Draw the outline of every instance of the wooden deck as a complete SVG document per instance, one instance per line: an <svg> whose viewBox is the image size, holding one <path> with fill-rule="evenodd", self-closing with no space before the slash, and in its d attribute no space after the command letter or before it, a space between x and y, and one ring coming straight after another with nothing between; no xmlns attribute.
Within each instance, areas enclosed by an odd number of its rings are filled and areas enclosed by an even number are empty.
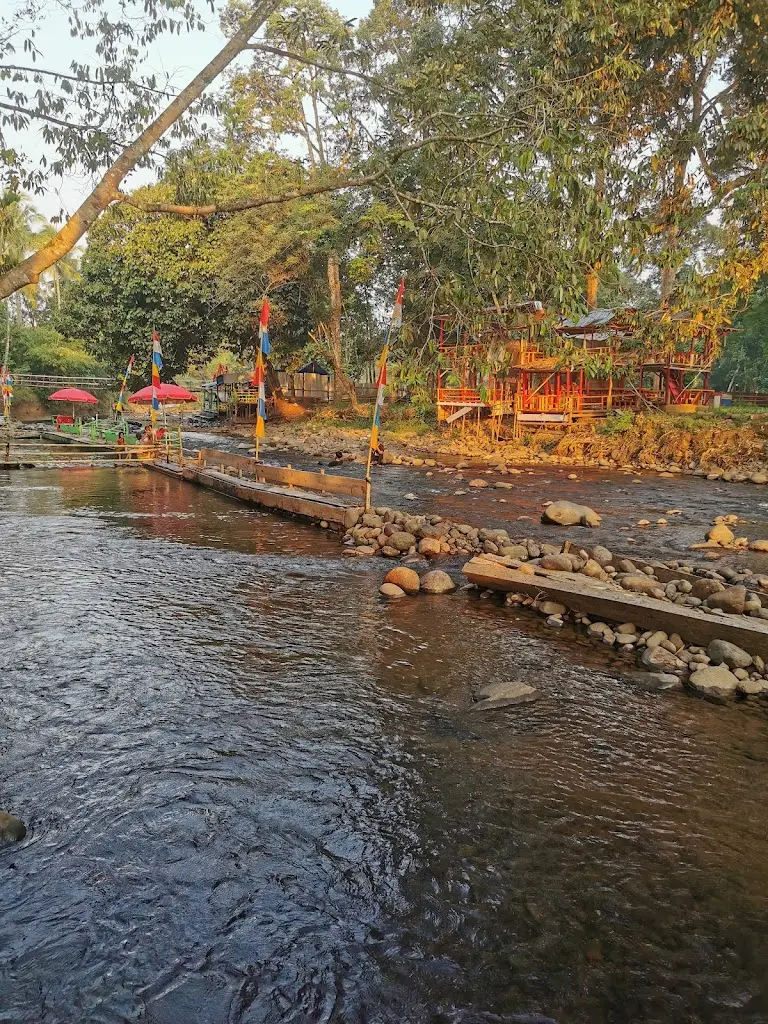
<svg viewBox="0 0 768 1024"><path fill-rule="evenodd" d="M751 653L768 660L768 621L736 615L713 615L649 597L616 589L598 581L590 580L579 574L544 570L536 567L533 575L482 557L473 557L462 569L469 581L479 586L503 592L518 592L534 597L546 596L590 617L613 622L631 622L643 629L662 630L668 633L677 633L687 642L706 647L714 638L731 642Z"/></svg>
<svg viewBox="0 0 768 1024"><path fill-rule="evenodd" d="M316 522L325 522L338 531L347 529L358 521L365 501L365 481L361 479L295 470L290 467L267 466L253 459L213 449L201 449L198 459L185 459L184 464L155 460L145 464L149 468L174 478L204 486L235 499Z"/></svg>

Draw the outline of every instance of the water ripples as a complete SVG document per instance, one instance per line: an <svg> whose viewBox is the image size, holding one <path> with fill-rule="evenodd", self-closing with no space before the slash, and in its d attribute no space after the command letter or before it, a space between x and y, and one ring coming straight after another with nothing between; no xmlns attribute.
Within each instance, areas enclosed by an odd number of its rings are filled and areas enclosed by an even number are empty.
<svg viewBox="0 0 768 1024"><path fill-rule="evenodd" d="M768 1016L765 970L768 938L764 794L768 779L766 714L741 705L723 709L674 694L649 694L633 688L614 655L548 632L519 613L463 595L379 605L377 566L338 559L336 542L317 530L236 507L222 498L141 472L46 473L24 474L29 487L9 489L0 478L2 699L0 805L23 815L31 831L23 845L0 851L5 906L0 922L0 1022L347 1022L654 1021L754 1022ZM479 683L505 677L533 681L545 694L539 703L488 717L468 711L470 689Z"/></svg>

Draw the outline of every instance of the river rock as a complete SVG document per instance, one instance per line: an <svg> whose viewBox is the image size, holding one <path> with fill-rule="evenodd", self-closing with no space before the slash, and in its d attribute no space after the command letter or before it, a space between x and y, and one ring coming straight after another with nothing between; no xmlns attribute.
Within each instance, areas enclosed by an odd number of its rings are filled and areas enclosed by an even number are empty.
<svg viewBox="0 0 768 1024"><path fill-rule="evenodd" d="M456 585L450 576L445 572L441 570L430 570L423 575L420 580L421 591L428 594L438 595L452 592L456 589Z"/></svg>
<svg viewBox="0 0 768 1024"><path fill-rule="evenodd" d="M382 517L373 513L367 513L362 516L361 524L365 528L376 528L381 527L384 525Z"/></svg>
<svg viewBox="0 0 768 1024"><path fill-rule="evenodd" d="M764 696L768 695L768 682L764 679L740 679L739 684L736 691L743 696Z"/></svg>
<svg viewBox="0 0 768 1024"><path fill-rule="evenodd" d="M484 488L489 486L488 481L481 478L476 478L469 481L468 484L469 487L478 488Z"/></svg>
<svg viewBox="0 0 768 1024"><path fill-rule="evenodd" d="M539 606L539 611L543 614L548 616L552 615L556 615L560 616L565 614L567 610L566 606L558 602L551 600L543 600Z"/></svg>
<svg viewBox="0 0 768 1024"><path fill-rule="evenodd" d="M723 523L716 523L707 533L707 540L712 541L721 546L727 546L732 544L735 538L733 532Z"/></svg>
<svg viewBox="0 0 768 1024"><path fill-rule="evenodd" d="M686 666L678 657L661 646L650 648L646 648L643 653L640 659L640 664L644 667L652 671L671 672L682 669Z"/></svg>
<svg viewBox="0 0 768 1024"><path fill-rule="evenodd" d="M757 539L752 541L749 545L749 549L756 552L768 552L768 540L762 539Z"/></svg>
<svg viewBox="0 0 768 1024"><path fill-rule="evenodd" d="M384 582L379 589L379 593L384 597L391 599L401 598L406 596L406 592L400 587L395 584Z"/></svg>
<svg viewBox="0 0 768 1024"><path fill-rule="evenodd" d="M682 687L682 683L679 677L671 673L663 672L643 672L632 677L645 688L651 690L665 690L678 689Z"/></svg>
<svg viewBox="0 0 768 1024"><path fill-rule="evenodd" d="M627 576L620 580L620 584L622 588L630 592L652 596L654 591L659 587L658 581L645 576Z"/></svg>
<svg viewBox="0 0 768 1024"><path fill-rule="evenodd" d="M574 525L578 524L590 527L596 527L600 525L601 517L592 509L584 505L575 504L569 501L561 500L548 505L542 515L542 521L563 525Z"/></svg>
<svg viewBox="0 0 768 1024"><path fill-rule="evenodd" d="M747 669L752 663L752 656L735 644L719 639L715 639L708 644L707 654L712 664L717 665L725 664L729 669Z"/></svg>
<svg viewBox="0 0 768 1024"><path fill-rule="evenodd" d="M410 548L416 544L416 538L413 534L402 531L396 531L389 536L389 546L396 548L399 552L407 552Z"/></svg>
<svg viewBox="0 0 768 1024"><path fill-rule="evenodd" d="M484 685L476 694L477 700L473 710L482 710L494 707L500 707L536 701L541 694L533 687L525 683L504 681Z"/></svg>
<svg viewBox="0 0 768 1024"><path fill-rule="evenodd" d="M27 832L26 827L22 821L16 817L4 811L0 811L0 843L7 843L18 842L24 839Z"/></svg>
<svg viewBox="0 0 768 1024"><path fill-rule="evenodd" d="M597 545L592 550L591 558L603 568L611 563L613 558L611 551L602 545Z"/></svg>
<svg viewBox="0 0 768 1024"><path fill-rule="evenodd" d="M420 587L420 580L418 575L415 570L403 566L399 566L390 570L386 575L384 579L384 583L391 583L402 589L406 594L413 595L418 594Z"/></svg>
<svg viewBox="0 0 768 1024"><path fill-rule="evenodd" d="M710 595L725 589L724 584L718 580L708 579L701 579L692 584L691 595L699 599L703 600L709 597Z"/></svg>
<svg viewBox="0 0 768 1024"><path fill-rule="evenodd" d="M732 586L719 592L711 594L705 601L706 606L712 609L718 609L730 614L743 614L746 600L746 588L743 586Z"/></svg>
<svg viewBox="0 0 768 1024"><path fill-rule="evenodd" d="M694 691L707 698L717 700L733 695L739 684L739 679L724 665L708 666L700 668L689 677L689 685Z"/></svg>
<svg viewBox="0 0 768 1024"><path fill-rule="evenodd" d="M764 484L768 483L768 474L761 472L756 472L749 477L750 481L754 484Z"/></svg>
<svg viewBox="0 0 768 1024"><path fill-rule="evenodd" d="M580 573L590 578L601 580L605 578L606 574L598 562L591 558L589 558L580 570Z"/></svg>
<svg viewBox="0 0 768 1024"><path fill-rule="evenodd" d="M567 571L569 572L573 570L573 564L569 555L563 554L547 554L541 558L540 564L542 568L557 571Z"/></svg>
<svg viewBox="0 0 768 1024"><path fill-rule="evenodd" d="M425 537L418 543L418 552L424 555L428 558L435 558L441 554L441 543L439 539L430 537Z"/></svg>

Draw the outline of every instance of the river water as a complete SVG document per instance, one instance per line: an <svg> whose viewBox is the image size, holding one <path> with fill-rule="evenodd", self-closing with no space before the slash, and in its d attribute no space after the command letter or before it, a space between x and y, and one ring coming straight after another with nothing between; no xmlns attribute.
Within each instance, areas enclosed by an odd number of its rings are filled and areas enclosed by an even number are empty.
<svg viewBox="0 0 768 1024"><path fill-rule="evenodd" d="M551 632L527 614L469 594L379 603L380 562L339 559L338 541L313 528L238 506L220 496L138 469L0 473L0 651L0 807L18 813L30 827L24 843L0 850L0 1022L60 1022L438 1024L645 1022L762 1022L768 1020L768 743L768 715L744 703L720 707L680 694L645 693L626 677L626 663L598 646ZM469 710L472 685L509 677L532 682L544 692L538 703L487 715Z"/></svg>

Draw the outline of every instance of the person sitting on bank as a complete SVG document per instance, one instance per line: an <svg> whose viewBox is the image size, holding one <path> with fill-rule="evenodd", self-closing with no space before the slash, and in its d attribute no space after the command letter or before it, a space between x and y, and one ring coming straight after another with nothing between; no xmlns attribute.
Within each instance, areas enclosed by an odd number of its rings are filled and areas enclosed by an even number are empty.
<svg viewBox="0 0 768 1024"><path fill-rule="evenodd" d="M376 447L372 451L371 460L373 464L382 465L384 460L384 450L382 444L379 442Z"/></svg>
<svg viewBox="0 0 768 1024"><path fill-rule="evenodd" d="M118 433L117 437L118 459L121 460L125 457L126 444L125 432L121 429Z"/></svg>

